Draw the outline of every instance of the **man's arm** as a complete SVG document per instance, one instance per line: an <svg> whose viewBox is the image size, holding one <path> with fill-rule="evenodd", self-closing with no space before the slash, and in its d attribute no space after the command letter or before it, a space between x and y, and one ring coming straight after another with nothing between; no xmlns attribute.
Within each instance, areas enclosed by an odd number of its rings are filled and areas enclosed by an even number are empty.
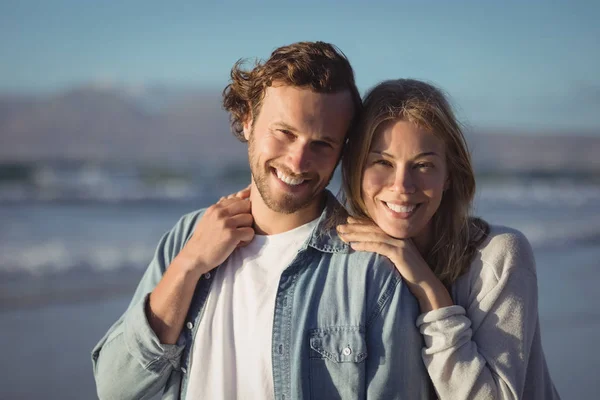
<svg viewBox="0 0 600 400"><path fill-rule="evenodd" d="M426 399L431 398L431 388L429 379L421 357L421 352L423 345L422 337L415 324L419 312L418 303L398 274L392 275L378 301L379 308L375 310L367 322L367 342L369 351L366 368L367 378L367 399Z"/></svg>
<svg viewBox="0 0 600 400"><path fill-rule="evenodd" d="M189 309L197 282L201 275L215 268L223 262L241 242L253 240L254 232L252 228L253 219L250 213L250 201L237 198L222 199L216 204L208 208L197 226L193 235L183 249L174 260L150 296L146 311L150 325L160 339L161 343L170 344L175 344L179 337Z"/></svg>
<svg viewBox="0 0 600 400"><path fill-rule="evenodd" d="M154 257L139 285L128 309L93 350L92 359L99 398L145 398L153 395L164 387L172 370L179 368L181 353L186 344L178 341L199 277L222 263L241 242L251 240L254 234L249 201L237 199L224 199L206 210L189 241L183 246L189 234L191 222L184 219L161 240Z"/></svg>
<svg viewBox="0 0 600 400"><path fill-rule="evenodd" d="M125 313L117 320L94 348L92 352L93 371L97 388L98 397L102 399L123 398L148 398L159 391L166 383L173 368L179 368L180 356L184 347L183 343L176 345L163 345L148 323L145 312L148 296L161 279L170 262L181 248L190 232L193 221L188 217L183 217L174 228L163 236L158 245L153 258L143 276Z"/></svg>

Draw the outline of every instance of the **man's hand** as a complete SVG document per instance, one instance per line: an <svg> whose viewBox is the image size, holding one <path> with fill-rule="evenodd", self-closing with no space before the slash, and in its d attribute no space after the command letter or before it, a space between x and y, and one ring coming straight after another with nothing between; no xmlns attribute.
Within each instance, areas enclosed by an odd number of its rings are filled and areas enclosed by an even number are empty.
<svg viewBox="0 0 600 400"><path fill-rule="evenodd" d="M146 314L150 325L161 342L165 344L173 344L177 342L187 314L198 280L202 274L209 272L223 262L233 251L239 245L251 241L254 236L253 219L250 213L251 206L249 200L236 197L222 199L212 206L208 208L197 224L191 238L167 269L161 280L151 294L147 305Z"/></svg>
<svg viewBox="0 0 600 400"><path fill-rule="evenodd" d="M250 201L240 197L232 197L230 198L222 198L219 202L208 208L198 223L192 236L181 252L184 257L193 261L193 265L203 273L210 271L226 260L236 247L249 243L254 238L253 220Z"/></svg>
<svg viewBox="0 0 600 400"><path fill-rule="evenodd" d="M220 201L233 198L247 199L250 197L251 189L251 184L245 188L241 190L236 193L231 194L225 197L221 197Z"/></svg>

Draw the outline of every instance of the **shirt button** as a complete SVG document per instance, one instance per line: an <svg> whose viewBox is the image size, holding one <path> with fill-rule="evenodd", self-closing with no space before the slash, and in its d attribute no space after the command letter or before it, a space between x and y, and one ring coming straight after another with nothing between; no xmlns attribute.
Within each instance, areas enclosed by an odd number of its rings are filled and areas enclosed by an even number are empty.
<svg viewBox="0 0 600 400"><path fill-rule="evenodd" d="M186 368L182 367L181 368L181 372L185 374L187 373L187 372Z"/></svg>
<svg viewBox="0 0 600 400"><path fill-rule="evenodd" d="M204 274L205 279L210 279L211 275L211 274L212 273L208 272Z"/></svg>
<svg viewBox="0 0 600 400"><path fill-rule="evenodd" d="M344 347L343 352L342 350L343 355L348 356L352 353L352 350L349 346L345 348Z"/></svg>
<svg viewBox="0 0 600 400"><path fill-rule="evenodd" d="M191 322L187 322L186 327L191 330L192 328L193 330L193 323Z"/></svg>

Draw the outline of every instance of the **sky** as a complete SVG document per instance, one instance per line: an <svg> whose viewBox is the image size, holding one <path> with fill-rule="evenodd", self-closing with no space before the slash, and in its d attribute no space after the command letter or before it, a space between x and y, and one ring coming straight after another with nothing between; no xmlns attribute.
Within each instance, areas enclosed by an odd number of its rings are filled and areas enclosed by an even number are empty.
<svg viewBox="0 0 600 400"><path fill-rule="evenodd" d="M468 126L496 129L509 129L539 133L574 131L600 135L600 2L596 1L390 1L258 1L253 4L249 1L94 1L90 0L14 1L0 0L0 93L53 94L79 85L94 84L118 85L142 88L151 85L221 89L226 85L231 65L240 58L267 58L276 47L302 40L320 40L334 43L347 55L354 67L359 88L363 92L382 80L404 77L422 79L435 84L447 92L460 119Z"/></svg>

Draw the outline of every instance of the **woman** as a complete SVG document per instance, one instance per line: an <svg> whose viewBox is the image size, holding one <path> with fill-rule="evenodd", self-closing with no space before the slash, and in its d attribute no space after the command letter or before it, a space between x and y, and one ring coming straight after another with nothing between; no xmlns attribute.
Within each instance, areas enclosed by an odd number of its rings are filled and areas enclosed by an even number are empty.
<svg viewBox="0 0 600 400"><path fill-rule="evenodd" d="M534 258L528 240L517 230L491 225L469 214L475 190L475 180L464 137L447 101L438 89L423 82L403 79L381 83L369 92L364 102L364 112L359 128L363 135L348 144L342 163L344 191L351 216L347 224L338 226L339 236L356 250L377 252L388 257L403 277L407 286L416 297L422 313L416 322L424 338L423 359L438 395L442 399L559 399L548 372L541 344L537 302L537 284Z"/></svg>

